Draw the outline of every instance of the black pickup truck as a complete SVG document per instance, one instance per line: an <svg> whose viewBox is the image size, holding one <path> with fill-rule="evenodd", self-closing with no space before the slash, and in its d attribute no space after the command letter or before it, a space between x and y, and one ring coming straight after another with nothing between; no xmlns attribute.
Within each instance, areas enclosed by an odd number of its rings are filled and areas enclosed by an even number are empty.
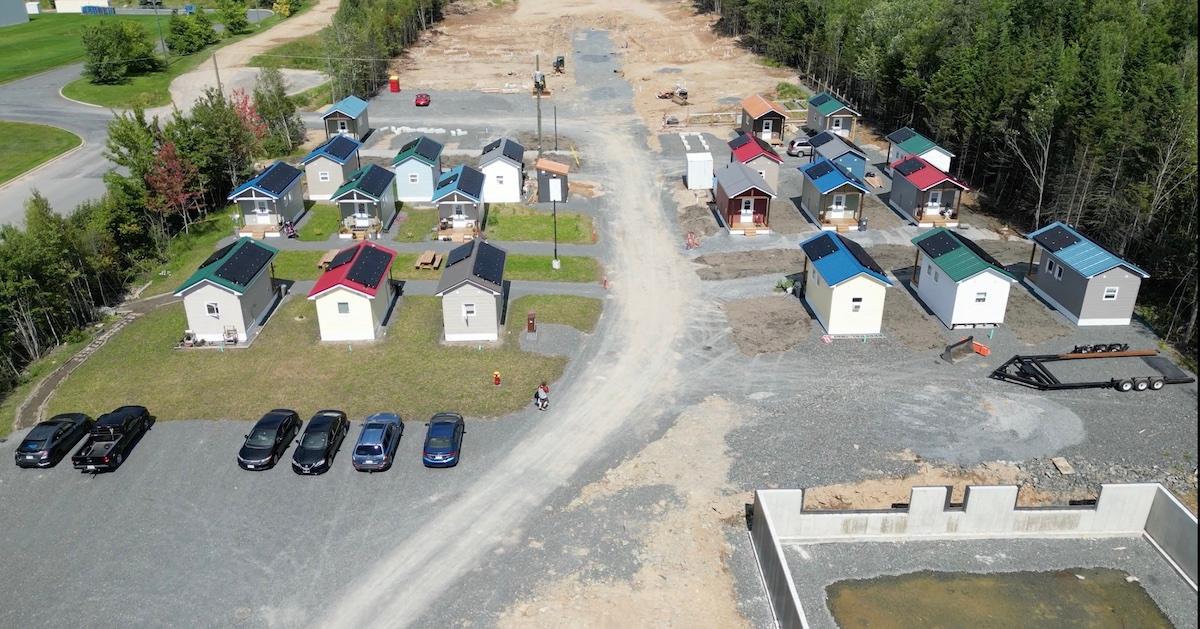
<svg viewBox="0 0 1200 629"><path fill-rule="evenodd" d="M87 439L72 458L74 468L89 472L111 471L119 467L133 445L150 426L152 420L146 408L141 406L122 406L98 418L91 430Z"/></svg>

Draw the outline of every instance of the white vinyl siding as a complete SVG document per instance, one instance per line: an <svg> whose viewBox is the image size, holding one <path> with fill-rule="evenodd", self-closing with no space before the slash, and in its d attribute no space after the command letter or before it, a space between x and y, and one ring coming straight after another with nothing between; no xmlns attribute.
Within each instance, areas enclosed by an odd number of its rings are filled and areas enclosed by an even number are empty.
<svg viewBox="0 0 1200 629"><path fill-rule="evenodd" d="M382 323L392 296L389 282L384 282L380 286L375 297L370 298L362 294L342 287L334 288L320 295L314 300L320 329L321 340L341 342L352 341L368 341L376 338L377 329Z"/></svg>
<svg viewBox="0 0 1200 629"><path fill-rule="evenodd" d="M521 201L522 195L520 177L521 171L517 166L503 159L496 159L480 169L485 176L482 192L482 203L516 203Z"/></svg>

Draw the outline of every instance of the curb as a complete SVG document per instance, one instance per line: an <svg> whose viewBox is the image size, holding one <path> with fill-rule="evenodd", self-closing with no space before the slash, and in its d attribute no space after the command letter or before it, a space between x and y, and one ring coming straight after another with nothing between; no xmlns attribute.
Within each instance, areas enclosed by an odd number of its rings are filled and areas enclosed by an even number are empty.
<svg viewBox="0 0 1200 629"><path fill-rule="evenodd" d="M85 106L94 108L99 109L105 109L105 107L98 105L66 97L62 90L65 89L65 85L58 88L58 93L59 97L70 102Z"/></svg>
<svg viewBox="0 0 1200 629"><path fill-rule="evenodd" d="M79 145L67 151L55 156L1 184L0 185L0 192L6 189L10 186L16 184L46 168L70 156L88 146L87 141L81 136L72 131L52 125L42 125L45 126L50 126L67 132L80 139ZM40 123L29 123L32 124L42 124Z"/></svg>

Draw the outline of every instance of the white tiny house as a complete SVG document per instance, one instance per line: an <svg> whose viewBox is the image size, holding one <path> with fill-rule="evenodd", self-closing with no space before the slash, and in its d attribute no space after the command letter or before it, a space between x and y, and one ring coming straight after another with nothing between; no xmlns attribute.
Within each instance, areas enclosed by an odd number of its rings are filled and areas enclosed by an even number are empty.
<svg viewBox="0 0 1200 629"><path fill-rule="evenodd" d="M947 328L997 326L1003 323L1010 289L1016 281L998 262L969 239L943 228L937 228L911 240L919 249L912 282L921 301Z"/></svg>
<svg viewBox="0 0 1200 629"><path fill-rule="evenodd" d="M713 189L714 163L712 153L707 152L690 152L686 154L686 185L688 190L709 190Z"/></svg>

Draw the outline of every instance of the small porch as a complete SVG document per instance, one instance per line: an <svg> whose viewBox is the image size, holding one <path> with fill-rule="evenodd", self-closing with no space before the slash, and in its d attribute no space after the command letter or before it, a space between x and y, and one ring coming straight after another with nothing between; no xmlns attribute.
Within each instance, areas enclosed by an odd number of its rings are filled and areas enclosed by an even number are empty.
<svg viewBox="0 0 1200 629"><path fill-rule="evenodd" d="M440 219L437 228L437 240L459 243L471 241L478 237L479 231L476 221L460 221L448 219Z"/></svg>
<svg viewBox="0 0 1200 629"><path fill-rule="evenodd" d="M356 214L344 218L339 229L339 238L356 240L376 239L380 238L383 232L382 220L374 216Z"/></svg>
<svg viewBox="0 0 1200 629"><path fill-rule="evenodd" d="M943 227L952 228L959 226L958 211L957 207L952 208L939 206L918 207L915 217L920 227Z"/></svg>
<svg viewBox="0 0 1200 629"><path fill-rule="evenodd" d="M238 228L237 233L238 237L248 237L256 239L273 238L277 238L282 237L282 226L278 223L272 224L255 224L245 225Z"/></svg>
<svg viewBox="0 0 1200 629"><path fill-rule="evenodd" d="M819 222L821 229L829 231L844 232L857 231L859 226L860 219L855 216L846 216L840 213L836 215L822 213Z"/></svg>

